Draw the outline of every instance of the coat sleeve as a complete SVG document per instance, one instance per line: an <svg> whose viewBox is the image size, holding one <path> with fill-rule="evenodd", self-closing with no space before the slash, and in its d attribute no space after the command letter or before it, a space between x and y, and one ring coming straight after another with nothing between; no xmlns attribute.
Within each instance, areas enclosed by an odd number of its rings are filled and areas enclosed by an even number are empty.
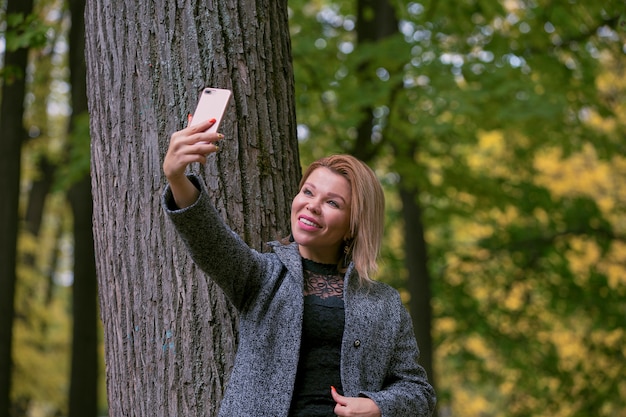
<svg viewBox="0 0 626 417"><path fill-rule="evenodd" d="M226 225L217 211L211 203L204 184L199 177L190 174L189 178L200 191L198 199L194 204L183 209L176 207L169 185L163 190L161 202L165 212L171 220L180 236L188 249L193 261L219 285L237 309L241 310L249 299L257 294L261 285L261 275L262 263L259 254L248 247L246 243Z"/></svg>
<svg viewBox="0 0 626 417"><path fill-rule="evenodd" d="M413 330L411 318L407 310L402 306L400 310L400 326L384 385L380 391L372 392L361 391L360 395L370 398L377 404L381 411L382 417L407 416L424 417L431 416L435 410L436 396L433 387L429 384L425 370L418 363L419 351Z"/></svg>

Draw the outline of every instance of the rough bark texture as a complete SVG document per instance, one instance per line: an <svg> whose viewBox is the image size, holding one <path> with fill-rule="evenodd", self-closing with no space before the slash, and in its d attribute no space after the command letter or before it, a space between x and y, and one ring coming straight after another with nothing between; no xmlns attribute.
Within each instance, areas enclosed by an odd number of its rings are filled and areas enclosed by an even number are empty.
<svg viewBox="0 0 626 417"><path fill-rule="evenodd" d="M23 107L25 88L25 76L28 57L26 47L13 51L5 51L3 66L19 72L23 77L11 80L5 79L2 83L0 119L0 192L2 196L0 204L0 369L0 417L8 417L11 413L11 379L13 367L12 352L17 246L18 224L18 208L22 142L26 136L23 126ZM32 13L33 0L8 0L6 7L6 15L17 14L27 15Z"/></svg>
<svg viewBox="0 0 626 417"><path fill-rule="evenodd" d="M220 129L226 136L219 154L211 156L206 166L191 168L204 175L215 203L230 225L254 247L261 248L263 242L288 234L289 203L296 190L300 172L297 147L293 84L286 1L222 0L196 1L91 0L86 8L88 91L92 137L92 179L94 198L94 224L101 316L104 324L108 398L111 416L215 416L232 363L236 342L235 313L218 288L192 265L181 242L162 212L159 199L164 183L161 166L171 133L183 127L203 85L233 89L233 99Z"/></svg>

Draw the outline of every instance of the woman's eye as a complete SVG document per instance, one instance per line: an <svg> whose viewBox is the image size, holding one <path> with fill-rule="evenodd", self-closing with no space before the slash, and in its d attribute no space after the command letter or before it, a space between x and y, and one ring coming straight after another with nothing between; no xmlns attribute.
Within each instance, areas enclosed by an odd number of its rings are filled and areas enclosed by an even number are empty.
<svg viewBox="0 0 626 417"><path fill-rule="evenodd" d="M339 208L339 204L335 201L333 200L331 200L327 203L336 208Z"/></svg>
<svg viewBox="0 0 626 417"><path fill-rule="evenodd" d="M303 189L302 192L303 194L308 195L312 195L312 192L308 189Z"/></svg>

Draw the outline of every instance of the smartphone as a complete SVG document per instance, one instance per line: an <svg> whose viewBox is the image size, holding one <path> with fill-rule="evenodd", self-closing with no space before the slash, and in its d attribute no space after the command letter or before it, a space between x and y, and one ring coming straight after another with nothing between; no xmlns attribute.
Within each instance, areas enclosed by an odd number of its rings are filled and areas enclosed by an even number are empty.
<svg viewBox="0 0 626 417"><path fill-rule="evenodd" d="M203 89L200 95L199 100L190 125L193 126L215 117L216 121L207 131L210 132L216 132L218 129L226 109L229 103L232 94L230 90L225 89L211 88L208 87Z"/></svg>

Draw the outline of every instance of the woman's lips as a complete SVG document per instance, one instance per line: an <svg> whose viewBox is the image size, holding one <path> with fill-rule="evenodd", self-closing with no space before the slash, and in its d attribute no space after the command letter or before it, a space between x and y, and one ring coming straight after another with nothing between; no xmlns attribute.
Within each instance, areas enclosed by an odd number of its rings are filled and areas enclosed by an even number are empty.
<svg viewBox="0 0 626 417"><path fill-rule="evenodd" d="M300 216L298 219L300 225L303 229L308 230L316 230L321 228L321 226L316 222L312 219L304 216Z"/></svg>

